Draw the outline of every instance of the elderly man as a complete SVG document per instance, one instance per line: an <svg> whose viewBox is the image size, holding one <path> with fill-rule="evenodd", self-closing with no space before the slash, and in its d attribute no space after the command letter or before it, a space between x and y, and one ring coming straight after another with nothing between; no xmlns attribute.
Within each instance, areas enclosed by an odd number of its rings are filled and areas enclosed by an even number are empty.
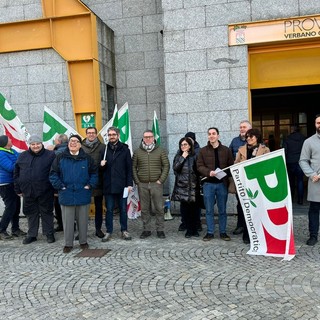
<svg viewBox="0 0 320 320"><path fill-rule="evenodd" d="M24 198L23 205L23 213L27 216L28 224L28 230L26 238L23 240L23 244L29 244L37 240L40 217L42 222L42 229L43 233L47 238L47 242L51 243L55 242L54 231L53 212L54 194L54 190L49 180L49 174L52 163L55 157L55 152L45 149L42 143L42 139L36 135L31 135L28 141L29 145L29 149L21 153L17 160L14 171L14 185L15 191L19 196Z"/></svg>
<svg viewBox="0 0 320 320"><path fill-rule="evenodd" d="M133 153L133 175L134 181L138 186L141 205L141 215L143 223L143 231L139 238L144 239L151 235L151 210L154 210L156 218L156 229L158 238L165 239L164 226L163 195L163 185L167 178L169 172L170 166L167 154L165 150L158 146L156 144L152 130L146 130L143 134L143 138L139 148Z"/></svg>
<svg viewBox="0 0 320 320"><path fill-rule="evenodd" d="M58 155L52 165L50 176L50 180L54 188L58 190L59 202L61 206L64 232L65 245L63 249L63 253L68 253L73 249L74 233L74 222L76 219L78 227L80 248L85 249L89 247L87 241L87 232L88 226L89 208L91 200L92 191L95 187L98 179L97 168L93 159L82 150L81 145L81 138L78 134L70 136L68 146L64 152Z"/></svg>
<svg viewBox="0 0 320 320"><path fill-rule="evenodd" d="M246 132L253 127L251 124L248 120L244 120L240 122L240 126L239 127L240 131L239 135L233 138L229 146L230 149L232 153L234 160L235 158L239 148L240 147L246 144ZM234 235L237 235L242 234L246 226L246 224L242 208L237 194L236 193L237 203L237 225L234 231L233 232Z"/></svg>
<svg viewBox="0 0 320 320"><path fill-rule="evenodd" d="M315 115L315 123L316 133L304 141L300 157L299 164L304 173L308 178L308 187L307 200L310 202L308 214L309 222L309 229L310 237L307 241L307 245L313 246L318 242L319 222L320 200L320 114Z"/></svg>

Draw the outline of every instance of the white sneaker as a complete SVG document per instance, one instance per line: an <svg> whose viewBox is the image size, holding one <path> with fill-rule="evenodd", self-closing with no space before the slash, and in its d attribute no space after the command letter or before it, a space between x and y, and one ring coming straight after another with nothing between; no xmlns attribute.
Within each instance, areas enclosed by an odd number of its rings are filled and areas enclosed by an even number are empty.
<svg viewBox="0 0 320 320"><path fill-rule="evenodd" d="M104 237L102 238L102 242L106 242L110 240L111 238L111 234L110 233L106 233Z"/></svg>
<svg viewBox="0 0 320 320"><path fill-rule="evenodd" d="M129 233L130 232L124 231L122 233L122 239L127 240L131 240L132 238Z"/></svg>

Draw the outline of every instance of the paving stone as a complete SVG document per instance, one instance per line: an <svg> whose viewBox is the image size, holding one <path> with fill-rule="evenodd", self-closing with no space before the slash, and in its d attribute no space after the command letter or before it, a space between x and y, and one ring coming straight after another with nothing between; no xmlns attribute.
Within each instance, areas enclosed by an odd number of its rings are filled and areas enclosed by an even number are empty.
<svg viewBox="0 0 320 320"><path fill-rule="evenodd" d="M199 238L186 239L183 232L177 232L181 218L175 215L173 220L165 222L166 239L157 239L155 230L148 239L140 240L141 227L141 219L129 221L129 231L133 237L132 241L122 241L119 229L119 221L116 215L114 223L115 231L111 241L104 243L95 236L94 221L90 220L88 242L91 249L105 249L112 250L102 257L76 257L81 251L78 243L74 242L74 250L67 254L63 254L63 233L56 233L56 243L49 245L43 235L38 235L38 241L24 246L21 238L10 241L0 241L0 261L2 268L2 276L0 296L0 312L5 319L106 319L182 319L308 319L320 319L320 277L319 264L320 260L319 245L312 247L306 245L308 223L306 206L300 213L294 215L294 229L297 255L292 261L283 261L279 258L247 255L248 247L242 243L242 236L232 236L231 242L225 242L217 238L209 242L202 242L202 236L206 233L205 226ZM230 235L236 224L236 216L228 216L228 231ZM26 230L26 218L21 218L21 227Z"/></svg>

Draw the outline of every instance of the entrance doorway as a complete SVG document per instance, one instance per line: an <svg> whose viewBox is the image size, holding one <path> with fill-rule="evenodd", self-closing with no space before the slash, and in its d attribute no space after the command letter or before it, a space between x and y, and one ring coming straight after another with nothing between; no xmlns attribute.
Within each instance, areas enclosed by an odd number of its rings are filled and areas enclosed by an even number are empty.
<svg viewBox="0 0 320 320"><path fill-rule="evenodd" d="M308 137L315 132L314 122L315 114L320 113L319 105L320 97L320 85L306 85L302 86L298 86L262 89L251 89L252 122L253 127L261 129L263 139L272 151L282 148L283 143L290 131L290 125L298 125L302 134Z"/></svg>

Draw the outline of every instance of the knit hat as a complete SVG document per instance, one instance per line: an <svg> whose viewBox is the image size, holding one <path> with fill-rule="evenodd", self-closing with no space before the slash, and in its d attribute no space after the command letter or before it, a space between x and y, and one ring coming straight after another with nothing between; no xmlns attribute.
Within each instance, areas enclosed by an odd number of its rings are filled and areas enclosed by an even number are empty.
<svg viewBox="0 0 320 320"><path fill-rule="evenodd" d="M189 137L190 138L194 141L196 141L196 136L194 132L187 132L185 135L185 137Z"/></svg>
<svg viewBox="0 0 320 320"><path fill-rule="evenodd" d="M28 140L28 144L37 143L42 143L42 139L37 135L31 135L29 139Z"/></svg>
<svg viewBox="0 0 320 320"><path fill-rule="evenodd" d="M70 140L70 139L75 138L76 139L81 143L82 142L82 138L77 134L73 134L75 135L72 135L69 137L69 142Z"/></svg>
<svg viewBox="0 0 320 320"><path fill-rule="evenodd" d="M0 147L5 147L8 143L8 137L5 135L1 135L0 138Z"/></svg>

